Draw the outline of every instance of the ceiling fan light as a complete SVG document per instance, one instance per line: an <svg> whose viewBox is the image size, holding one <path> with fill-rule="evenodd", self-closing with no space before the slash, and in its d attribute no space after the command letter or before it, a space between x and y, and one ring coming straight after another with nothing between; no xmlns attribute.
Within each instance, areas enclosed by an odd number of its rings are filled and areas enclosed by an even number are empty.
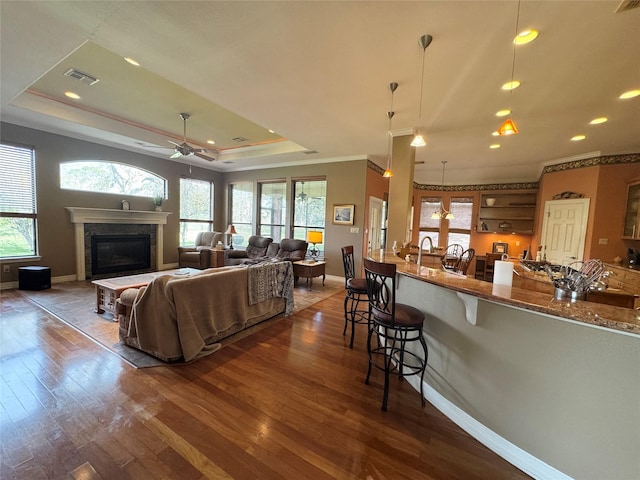
<svg viewBox="0 0 640 480"><path fill-rule="evenodd" d="M501 136L506 136L510 135L517 134L519 131L512 119L507 119L499 128L497 133Z"/></svg>
<svg viewBox="0 0 640 480"><path fill-rule="evenodd" d="M414 147L421 147L426 145L426 142L421 134L416 134L410 145Z"/></svg>

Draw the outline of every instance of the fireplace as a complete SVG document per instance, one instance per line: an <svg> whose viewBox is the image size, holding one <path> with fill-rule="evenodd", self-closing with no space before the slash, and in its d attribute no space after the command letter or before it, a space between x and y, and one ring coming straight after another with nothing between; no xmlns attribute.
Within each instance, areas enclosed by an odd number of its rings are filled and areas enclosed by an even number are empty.
<svg viewBox="0 0 640 480"><path fill-rule="evenodd" d="M91 273L92 277L98 275L147 270L151 269L151 235L145 234L139 235L91 235Z"/></svg>

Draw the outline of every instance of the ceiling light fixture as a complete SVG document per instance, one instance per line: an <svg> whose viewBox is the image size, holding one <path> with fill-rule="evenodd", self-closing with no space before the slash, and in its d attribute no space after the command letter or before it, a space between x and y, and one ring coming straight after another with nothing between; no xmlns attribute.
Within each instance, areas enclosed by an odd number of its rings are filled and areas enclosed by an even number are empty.
<svg viewBox="0 0 640 480"><path fill-rule="evenodd" d="M75 93L70 91L66 91L68 92L65 92L65 96L72 99L77 100L81 98L78 94Z"/></svg>
<svg viewBox="0 0 640 480"><path fill-rule="evenodd" d="M134 66L139 67L140 65L141 64L134 59L130 57L124 57L124 60L130 64Z"/></svg>
<svg viewBox="0 0 640 480"><path fill-rule="evenodd" d="M425 62L426 48L432 43L433 37L427 34L420 37L419 44L423 50L422 67L421 88L420 92L419 115L419 121L420 123L422 108L423 98L424 80ZM410 145L414 147L421 147L426 145L426 142L423 137L420 133L420 127L417 127L416 134Z"/></svg>
<svg viewBox="0 0 640 480"><path fill-rule="evenodd" d="M210 139L206 141L207 143L211 145L215 145L216 141L215 143L215 140Z"/></svg>
<svg viewBox="0 0 640 480"><path fill-rule="evenodd" d="M640 89L633 89L635 90L630 90L623 93L618 97L621 99L628 99L640 96Z"/></svg>
<svg viewBox="0 0 640 480"><path fill-rule="evenodd" d="M388 148L387 165L385 170L382 177L389 178L393 176L392 167L392 132L391 128L392 124L392 119L394 115L393 106L393 99L394 93L398 86L398 83L393 82L389 84L389 88L391 92L391 98L390 111L387 112L388 120L388 129L387 133L388 139Z"/></svg>
<svg viewBox="0 0 640 480"><path fill-rule="evenodd" d="M596 125L604 123L608 121L608 118L606 117L597 117L599 118L595 118L589 122L589 124L594 125Z"/></svg>
<svg viewBox="0 0 640 480"><path fill-rule="evenodd" d="M512 42L516 45L522 45L530 43L538 37L539 33L536 29L528 29L518 33Z"/></svg>
<svg viewBox="0 0 640 480"><path fill-rule="evenodd" d="M501 148L501 145L499 144L493 144L488 147L491 149L497 149Z"/></svg>
<svg viewBox="0 0 640 480"><path fill-rule="evenodd" d="M517 44L514 39L511 75L511 81L506 83L501 88L510 92L510 103L512 103L512 96L513 90L519 86L520 82L514 79L515 70L516 50ZM509 112L509 118L503 122L497 131L500 136L506 136L515 134L519 131ZM517 39L518 32L520 9L520 0L518 0L515 30Z"/></svg>
<svg viewBox="0 0 640 480"><path fill-rule="evenodd" d="M501 117L509 115L511 112L511 110L507 109L502 109L504 110L499 110L495 115L499 117Z"/></svg>
<svg viewBox="0 0 640 480"><path fill-rule="evenodd" d="M571 141L575 141L575 142L584 140L585 138L586 140L586 136L582 134L578 134L580 135L576 135L571 138Z"/></svg>
<svg viewBox="0 0 640 480"><path fill-rule="evenodd" d="M444 209L443 204L442 197L440 197L440 205L438 210L434 211L432 215L431 214L431 219L443 219L450 220L455 218L452 213ZM448 161L440 161L443 165L442 172L442 190L444 193L444 180L445 166Z"/></svg>

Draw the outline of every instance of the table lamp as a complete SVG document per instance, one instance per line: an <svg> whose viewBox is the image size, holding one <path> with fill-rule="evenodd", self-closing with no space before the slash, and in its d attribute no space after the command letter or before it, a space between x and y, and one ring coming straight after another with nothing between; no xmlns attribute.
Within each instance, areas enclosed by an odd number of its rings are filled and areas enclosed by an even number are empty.
<svg viewBox="0 0 640 480"><path fill-rule="evenodd" d="M318 250L315 245L323 242L323 231L308 231L306 241L314 245L310 250L310 254L312 261L317 261L318 254Z"/></svg>
<svg viewBox="0 0 640 480"><path fill-rule="evenodd" d="M226 231L225 232L226 235L229 235L229 249L233 249L232 236L233 234L237 234L237 232L234 226L232 225L228 225L228 227Z"/></svg>

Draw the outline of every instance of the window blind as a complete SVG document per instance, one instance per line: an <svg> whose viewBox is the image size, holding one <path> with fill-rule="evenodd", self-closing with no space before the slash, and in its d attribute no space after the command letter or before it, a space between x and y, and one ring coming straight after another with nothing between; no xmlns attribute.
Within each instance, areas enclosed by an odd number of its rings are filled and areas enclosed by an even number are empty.
<svg viewBox="0 0 640 480"><path fill-rule="evenodd" d="M35 162L34 150L30 148L0 144L0 213L36 214Z"/></svg>

